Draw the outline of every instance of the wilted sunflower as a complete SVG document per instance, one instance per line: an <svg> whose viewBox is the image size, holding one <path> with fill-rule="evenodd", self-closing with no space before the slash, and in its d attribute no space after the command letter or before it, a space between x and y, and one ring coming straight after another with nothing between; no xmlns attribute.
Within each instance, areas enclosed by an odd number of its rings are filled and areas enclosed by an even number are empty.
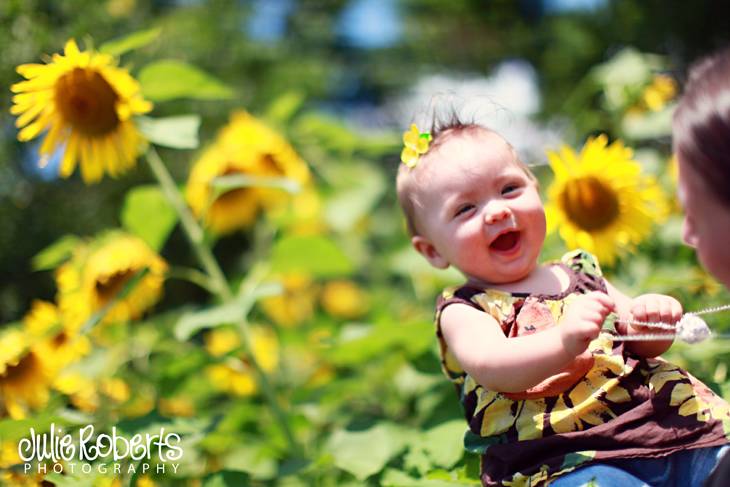
<svg viewBox="0 0 730 487"><path fill-rule="evenodd" d="M90 343L87 337L78 333L78 325L74 325L63 320L55 304L43 301L37 300L32 303L30 311L24 317L25 328L32 337L38 341L38 346L47 352L48 359L54 361L58 369L62 368L89 353L90 349Z"/></svg>
<svg viewBox="0 0 730 487"><path fill-rule="evenodd" d="M618 254L631 249L648 235L653 224L665 218L668 212L668 201L654 178L642 174L640 165L633 159L633 151L618 140L609 145L605 134L587 141L580 154L576 154L570 147L563 146L559 152L549 152L548 157L555 177L548 190L548 203L546 209L549 233L557 229L569 248L582 248L596 255L600 261L611 264Z"/></svg>
<svg viewBox="0 0 730 487"><path fill-rule="evenodd" d="M4 412L14 419L23 419L30 409L39 409L45 406L49 397L49 387L56 372L47 360L47 354L29 345L28 337L20 330L14 328L7 330L0 335L0 376L0 418Z"/></svg>
<svg viewBox="0 0 730 487"><path fill-rule="evenodd" d="M205 220L207 226L217 233L227 233L250 225L260 209L276 207L288 199L287 193L279 189L255 187L247 187L232 189L216 196L212 183L216 177L239 175L258 177L288 178L304 186L310 181L311 176L306 164L282 136L257 119L246 112L235 112L227 126L223 128L214 142L193 166L187 183L186 198L196 216Z"/></svg>
<svg viewBox="0 0 730 487"><path fill-rule="evenodd" d="M59 306L67 319L76 324L81 324L95 312L101 309L116 298L116 302L107 312L104 322L131 320L137 318L160 299L167 266L166 262L138 237L118 232L113 232L90 244L79 247L70 261L58 268L56 275ZM146 273L123 298L120 293L128 282L145 269Z"/></svg>
<svg viewBox="0 0 730 487"><path fill-rule="evenodd" d="M47 64L26 64L18 66L16 71L27 79L10 87L15 94L11 113L18 116L16 124L20 131L17 138L21 141L28 141L47 131L40 149L41 165L58 149L64 151L59 173L63 177L71 176L79 160L83 179L87 183L98 182L106 171L111 177L120 174L134 166L138 155L144 150L146 142L132 121L132 116L147 113L152 109L152 104L142 98L139 83L124 69L117 66L117 61L111 56L90 50L81 52L73 38L65 44L64 55L55 53Z"/></svg>

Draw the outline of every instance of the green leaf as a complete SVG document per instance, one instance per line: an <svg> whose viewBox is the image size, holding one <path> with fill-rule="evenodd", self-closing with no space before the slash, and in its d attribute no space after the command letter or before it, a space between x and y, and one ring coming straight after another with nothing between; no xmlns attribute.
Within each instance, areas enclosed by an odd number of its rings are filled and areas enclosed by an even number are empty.
<svg viewBox="0 0 730 487"><path fill-rule="evenodd" d="M466 485L461 481L457 480L437 479L425 477L418 478L410 476L403 472L393 469L388 469L385 472L381 480L380 485L386 487L456 487Z"/></svg>
<svg viewBox="0 0 730 487"><path fill-rule="evenodd" d="M591 78L602 86L607 107L611 111L623 109L635 99L640 89L650 81L653 73L663 68L665 63L662 57L655 55L642 53L633 48L625 48L614 55L610 60L594 67L591 71Z"/></svg>
<svg viewBox="0 0 730 487"><path fill-rule="evenodd" d="M650 111L639 114L628 114L622 119L621 129L626 137L636 140L651 140L671 135L672 129L672 115L676 107L676 103L671 103L658 112Z"/></svg>
<svg viewBox="0 0 730 487"><path fill-rule="evenodd" d="M385 178L381 172L365 164L342 167L343 174L336 178L339 182L348 179L348 183L338 190L333 197L329 198L325 211L327 222L335 229L341 232L350 231L362 218L370 213L383 194L386 188Z"/></svg>
<svg viewBox="0 0 730 487"><path fill-rule="evenodd" d="M96 479L101 475L93 470L91 475L82 473L77 471L73 473L65 472L62 474L51 472L44 476L44 483L50 483L57 487L94 487Z"/></svg>
<svg viewBox="0 0 730 487"><path fill-rule="evenodd" d="M180 341L185 341L201 329L210 328L222 325L235 323L243 318L243 311L238 303L234 302L200 311L184 314L175 326L175 337Z"/></svg>
<svg viewBox="0 0 730 487"><path fill-rule="evenodd" d="M72 423L68 420L56 415L43 414L26 419L12 419L8 418L0 420L0 440L5 441L17 441L23 438L30 436L30 428L34 429L35 434L41 434L50 431L51 424L55 423L57 432L59 427L63 427L65 435L67 426Z"/></svg>
<svg viewBox="0 0 730 487"><path fill-rule="evenodd" d="M275 477L277 473L277 466L275 460L270 457L270 452L260 445L239 445L228 451L224 455L221 461L222 467L226 470L245 472L258 479L270 479Z"/></svg>
<svg viewBox="0 0 730 487"><path fill-rule="evenodd" d="M433 338L433 324L429 322L421 322L405 324L384 323L366 329L363 334L351 339L343 335L337 345L331 348L326 357L336 365L355 365L364 363L395 348L404 349L409 356L416 356L425 351L431 345Z"/></svg>
<svg viewBox="0 0 730 487"><path fill-rule="evenodd" d="M351 154L359 144L359 137L356 132L348 128L337 118L319 113L308 113L297 118L293 130L296 134L298 139L315 139L318 145L327 149L337 152Z"/></svg>
<svg viewBox="0 0 730 487"><path fill-rule="evenodd" d="M249 478L245 473L233 471L220 471L206 478L201 487L243 487L251 485Z"/></svg>
<svg viewBox="0 0 730 487"><path fill-rule="evenodd" d="M32 269L36 271L49 270L57 267L71 256L74 248L81 243L81 239L73 235L67 235L62 237L52 244L41 251L32 258Z"/></svg>
<svg viewBox="0 0 730 487"><path fill-rule="evenodd" d="M333 456L335 465L339 468L348 471L361 481L383 469L387 463L405 448L406 436L401 428L389 423L380 423L368 430L360 431L339 430L334 432L327 442L326 449Z"/></svg>
<svg viewBox="0 0 730 487"><path fill-rule="evenodd" d="M135 32L120 38L109 41L101 45L99 49L100 52L114 56L119 56L127 52L147 45L157 39L161 33L162 28L153 28Z"/></svg>
<svg viewBox="0 0 730 487"><path fill-rule="evenodd" d="M423 434L422 442L420 443L431 459L434 465L440 466L448 469L452 467L462 458L464 453L463 444L463 438L466 427L465 422L461 419L454 419L440 424L430 429Z"/></svg>
<svg viewBox="0 0 730 487"><path fill-rule="evenodd" d="M417 472L421 475L424 475L433 468L433 464L429 456L428 456L423 448L414 446L410 448L408 452L404 455L403 459L405 470Z"/></svg>
<svg viewBox="0 0 730 487"><path fill-rule="evenodd" d="M198 132L200 124L200 117L196 115L178 116L161 118L139 117L136 119L138 127L145 137L155 144L162 146L179 149L193 149L198 147L199 143L198 136Z"/></svg>
<svg viewBox="0 0 730 487"><path fill-rule="evenodd" d="M122 210L121 219L124 228L143 239L153 250L158 251L162 248L178 219L177 214L167 201L160 188L155 185L136 186L126 194Z"/></svg>
<svg viewBox="0 0 730 487"><path fill-rule="evenodd" d="M293 272L300 272L325 277L339 276L349 274L353 268L351 261L332 241L320 236L290 236L277 241L272 250L271 265L272 271L284 273Z"/></svg>
<svg viewBox="0 0 730 487"><path fill-rule="evenodd" d="M245 294L230 302L200 311L190 312L184 314L176 324L174 330L175 337L180 341L184 341L188 339L200 330L215 327L226 324L233 324L243 319L247 314L254 302L259 298L281 293L281 286L276 283L267 283L259 286L249 294Z"/></svg>
<svg viewBox="0 0 730 487"><path fill-rule="evenodd" d="M296 181L292 179L283 177L272 177L258 176L243 174L232 174L230 175L217 177L213 179L211 186L216 190L212 198L214 199L224 193L233 189L252 187L271 188L280 189L293 194L301 192L301 185Z"/></svg>
<svg viewBox="0 0 730 487"><path fill-rule="evenodd" d="M297 91L290 91L281 95L271 102L266 111L264 118L275 123L284 123L290 120L291 118L302 105L305 99L304 93Z"/></svg>
<svg viewBox="0 0 730 487"><path fill-rule="evenodd" d="M500 443L504 441L501 437L483 437L475 434L468 429L464 435L464 447L468 452L481 455L492 445Z"/></svg>
<svg viewBox="0 0 730 487"><path fill-rule="evenodd" d="M144 96L153 101L160 102L180 98L185 98L211 100L224 100L233 98L234 91L221 81L198 68L178 60L162 60L147 65L141 71L138 77Z"/></svg>

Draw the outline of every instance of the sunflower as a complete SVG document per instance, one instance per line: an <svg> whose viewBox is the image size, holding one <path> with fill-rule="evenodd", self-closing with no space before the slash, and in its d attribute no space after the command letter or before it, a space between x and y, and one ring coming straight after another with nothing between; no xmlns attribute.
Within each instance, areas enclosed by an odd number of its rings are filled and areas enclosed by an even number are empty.
<svg viewBox="0 0 730 487"><path fill-rule="evenodd" d="M596 255L600 261L610 264L614 262L617 255L631 249L649 235L652 225L668 216L669 206L666 197L654 178L642 174L640 165L632 159L633 151L618 140L609 145L605 134L587 141L579 155L570 148L564 145L559 152L548 152L548 156L555 178L548 190L548 202L546 209L549 233L557 229L569 248L582 248Z"/></svg>
<svg viewBox="0 0 730 487"><path fill-rule="evenodd" d="M68 326L71 324L63 321L56 305L44 301L36 300L32 303L30 311L23 318L26 329L30 335L39 341L38 346L48 352L48 358L55 361L57 367L62 368L90 352L90 342L86 336L78 334L78 326Z"/></svg>
<svg viewBox="0 0 730 487"><path fill-rule="evenodd" d="M14 441L4 440L0 440L0 469L6 469L9 467L22 463L22 461L18 453L17 445Z"/></svg>
<svg viewBox="0 0 730 487"><path fill-rule="evenodd" d="M361 316L367 311L368 305L368 298L366 294L355 282L348 280L335 280L329 282L324 285L320 299L322 306L327 313L336 318L349 319L353 319Z"/></svg>
<svg viewBox="0 0 730 487"><path fill-rule="evenodd" d="M99 388L102 393L116 403L123 403L129 400L131 396L131 391L129 385L124 380L114 377L109 378L100 379Z"/></svg>
<svg viewBox="0 0 730 487"><path fill-rule="evenodd" d="M265 314L276 323L285 327L292 327L312 318L314 314L317 297L319 290L309 275L297 272L274 276L279 279L283 288L283 294L262 298L260 305Z"/></svg>
<svg viewBox="0 0 730 487"><path fill-rule="evenodd" d="M44 480L45 475L40 473L25 474L19 470L14 470L8 469L0 473L0 485L11 487L43 487L48 485L48 481Z"/></svg>
<svg viewBox="0 0 730 487"><path fill-rule="evenodd" d="M48 131L40 148L41 165L58 150L64 151L59 173L63 178L71 176L79 160L83 179L86 183L98 182L105 172L114 177L133 167L139 154L144 150L146 142L132 121L132 116L147 113L152 109L152 104L142 98L139 83L124 69L117 66L117 60L111 56L90 50L81 52L73 39L66 43L63 54L54 54L48 64L25 64L17 67L17 72L27 79L13 85L11 89L15 94L11 113L18 116L16 126L20 129L17 140L28 141Z"/></svg>
<svg viewBox="0 0 730 487"><path fill-rule="evenodd" d="M183 395L169 398L160 398L159 400L158 409L163 416L170 417L191 417L195 416L196 412L195 406L192 400L188 397Z"/></svg>
<svg viewBox="0 0 730 487"><path fill-rule="evenodd" d="M138 237L119 232L112 232L90 244L84 244L77 249L72 259L60 267L56 273L59 306L69 320L77 326L83 323L95 312L100 310L115 299L116 301L106 313L104 322L121 321L139 318L143 312L160 300L167 263ZM120 293L129 281L146 268L147 272L125 296L121 297Z"/></svg>
<svg viewBox="0 0 730 487"><path fill-rule="evenodd" d="M12 328L7 330L0 335L0 381L0 417L4 412L14 419L24 419L30 409L39 409L45 406L49 397L49 387L55 374L52 364L47 361L48 357L47 352L30 345L30 340L20 329Z"/></svg>
<svg viewBox="0 0 730 487"><path fill-rule="evenodd" d="M256 392L257 386L251 369L244 358L240 359L230 356L226 361L208 366L206 372L208 378L215 389L239 396L247 396ZM266 372L272 372L279 365L279 344L275 334L270 330L261 326L252 326L250 332L252 352L262 370Z"/></svg>
<svg viewBox="0 0 730 487"><path fill-rule="evenodd" d="M53 382L53 388L68 396L72 405L81 411L92 413L98 409L100 402L96 384L94 379L79 372L64 372Z"/></svg>
<svg viewBox="0 0 730 487"><path fill-rule="evenodd" d="M653 77L651 83L644 89L638 106L655 112L661 110L671 101L677 96L677 84L673 78L667 75L662 74L658 74Z"/></svg>
<svg viewBox="0 0 730 487"><path fill-rule="evenodd" d="M291 146L282 136L246 112L235 112L227 126L223 128L212 145L204 151L191 170L186 189L186 198L196 216L205 220L207 226L217 233L222 234L250 226L253 222L260 209L276 209L289 199L286 193L279 189L254 187L234 188L219 195L215 195L212 183L215 178L224 176L241 175L256 177L288 178L306 187L311 178L308 168Z"/></svg>
<svg viewBox="0 0 730 487"><path fill-rule="evenodd" d="M204 336L205 350L211 355L215 357L220 357L236 349L240 346L240 341L238 332L232 327L219 327L206 333Z"/></svg>

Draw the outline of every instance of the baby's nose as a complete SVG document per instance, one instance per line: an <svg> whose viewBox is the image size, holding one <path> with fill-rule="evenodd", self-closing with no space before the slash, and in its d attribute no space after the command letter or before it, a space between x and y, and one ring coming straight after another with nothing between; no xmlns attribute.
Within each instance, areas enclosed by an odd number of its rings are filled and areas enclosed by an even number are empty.
<svg viewBox="0 0 730 487"><path fill-rule="evenodd" d="M500 204L494 204L487 207L485 214L485 223L490 224L496 223L507 218L511 215L509 208L504 205Z"/></svg>

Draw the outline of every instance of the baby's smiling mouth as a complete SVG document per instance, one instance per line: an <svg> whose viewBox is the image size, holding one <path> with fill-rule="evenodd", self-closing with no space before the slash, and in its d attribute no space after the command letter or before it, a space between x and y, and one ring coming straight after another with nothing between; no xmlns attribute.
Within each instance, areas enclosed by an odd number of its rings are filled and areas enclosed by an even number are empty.
<svg viewBox="0 0 730 487"><path fill-rule="evenodd" d="M518 245L520 238L520 231L509 231L499 235L490 245L491 249L501 252L508 252L514 249Z"/></svg>

